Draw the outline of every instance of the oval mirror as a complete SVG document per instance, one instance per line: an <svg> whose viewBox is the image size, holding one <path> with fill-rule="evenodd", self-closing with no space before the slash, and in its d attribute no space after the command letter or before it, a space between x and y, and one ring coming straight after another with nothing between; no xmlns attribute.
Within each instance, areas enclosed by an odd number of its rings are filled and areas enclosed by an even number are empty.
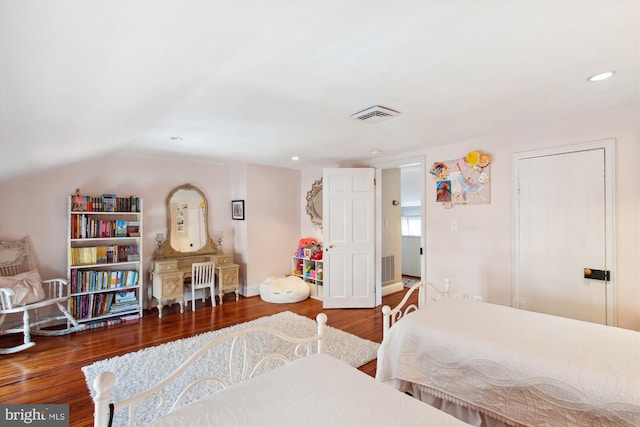
<svg viewBox="0 0 640 427"><path fill-rule="evenodd" d="M311 189L307 192L306 201L307 201L306 210L307 213L310 217L312 223L322 229L323 223L323 217L322 219L323 210L322 177L314 182Z"/></svg>
<svg viewBox="0 0 640 427"><path fill-rule="evenodd" d="M215 245L209 235L208 230L208 205L206 197L198 188L188 183L174 189L166 199L168 238L158 250L156 256L171 256L190 255L217 252Z"/></svg>

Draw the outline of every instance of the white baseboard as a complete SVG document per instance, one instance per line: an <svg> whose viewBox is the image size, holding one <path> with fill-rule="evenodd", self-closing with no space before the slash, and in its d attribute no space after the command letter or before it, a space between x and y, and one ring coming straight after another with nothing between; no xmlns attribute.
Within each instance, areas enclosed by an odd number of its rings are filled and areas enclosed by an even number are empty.
<svg viewBox="0 0 640 427"><path fill-rule="evenodd" d="M385 296L394 293L402 291L404 287L402 281L397 283L393 283L389 285L382 286L382 296ZM242 295L245 297L249 297L259 295L259 285L254 286L241 286L240 293Z"/></svg>
<svg viewBox="0 0 640 427"><path fill-rule="evenodd" d="M244 297L248 297L255 296L260 294L259 289L259 285L254 285L256 286L241 286L240 290L240 294L244 296Z"/></svg>
<svg viewBox="0 0 640 427"><path fill-rule="evenodd" d="M403 283L401 282L396 282L398 283L393 283L389 285L386 285L382 287L382 296L384 296L398 292L402 291L404 287Z"/></svg>

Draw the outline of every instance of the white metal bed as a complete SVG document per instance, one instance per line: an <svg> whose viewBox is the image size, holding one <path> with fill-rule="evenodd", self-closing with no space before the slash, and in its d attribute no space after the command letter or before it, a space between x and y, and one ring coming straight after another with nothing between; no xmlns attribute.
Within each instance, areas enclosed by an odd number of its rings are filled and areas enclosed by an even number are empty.
<svg viewBox="0 0 640 427"><path fill-rule="evenodd" d="M341 361L322 353L325 339L323 332L327 319L322 313L317 316L318 334L308 338L296 338L288 336L275 329L250 327L236 330L218 337L196 352L176 370L151 388L130 398L117 402L111 402L111 392L117 375L105 371L94 380L95 427L104 427L112 425L195 426L351 426L384 426L395 425L428 427L433 426L469 426L447 414L395 390ZM170 411L148 421L149 415L144 408L151 406L151 412L163 398L162 389L208 350L231 340L229 363L230 379L216 377L199 379L185 389L178 397ZM267 355L254 364L248 362L248 335L256 333L270 334L295 344L298 357L290 361L281 354ZM221 390L209 393L196 400L183 404L189 390L210 381L221 385ZM274 360L283 365L258 374L261 366ZM128 420L113 415L128 410Z"/></svg>
<svg viewBox="0 0 640 427"><path fill-rule="evenodd" d="M378 353L376 378L394 387L455 415L473 425L640 426L640 332L521 310L509 307L455 298L444 298L428 304L424 294L418 308L406 309L407 298L396 308L384 307L384 338ZM429 283L420 281L409 292L425 293Z"/></svg>

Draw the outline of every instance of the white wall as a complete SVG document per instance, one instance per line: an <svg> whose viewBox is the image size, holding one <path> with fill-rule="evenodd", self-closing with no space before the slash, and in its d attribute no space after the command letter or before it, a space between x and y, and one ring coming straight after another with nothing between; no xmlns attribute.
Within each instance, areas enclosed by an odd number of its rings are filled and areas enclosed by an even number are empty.
<svg viewBox="0 0 640 427"><path fill-rule="evenodd" d="M382 201L381 217L382 231L382 249L381 257L394 256L394 275L393 279L387 282L383 282L383 286L391 284L396 284L402 282L402 252L401 229L401 209L400 205L394 206L391 201L395 200L400 201L401 197L401 173L400 168L390 168L382 170Z"/></svg>
<svg viewBox="0 0 640 427"><path fill-rule="evenodd" d="M435 200L435 183L427 177L426 229L427 279L440 283L446 277L451 278L454 292L467 292L481 295L487 301L511 306L512 242L512 204L510 163L511 153L616 138L616 266L615 270L617 290L618 326L640 330L640 234L638 223L640 213L639 160L639 110L636 106L572 120L551 123L533 128L499 133L489 136L427 150L427 166L434 162L458 158L473 150L483 150L493 155L492 174L491 204L458 206L446 210ZM457 220L459 230L452 233L450 224L452 220Z"/></svg>

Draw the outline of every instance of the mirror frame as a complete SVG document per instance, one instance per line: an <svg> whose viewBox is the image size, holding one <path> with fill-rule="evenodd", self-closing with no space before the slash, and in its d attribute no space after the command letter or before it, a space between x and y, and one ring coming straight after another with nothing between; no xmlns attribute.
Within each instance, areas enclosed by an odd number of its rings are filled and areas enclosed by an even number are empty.
<svg viewBox="0 0 640 427"><path fill-rule="evenodd" d="M314 202L317 195L323 190L322 178L314 182L311 189L307 192L306 199L307 202L306 209L307 214L309 215L313 224L318 226L321 230L323 227L323 223L322 212L318 212Z"/></svg>
<svg viewBox="0 0 640 427"><path fill-rule="evenodd" d="M154 259L187 257L208 254L213 254L218 253L217 246L209 235L208 226L208 200L199 188L187 183L173 189L169 194L166 199L167 229L167 238L157 250L154 254ZM205 216L206 220L204 225L205 229L206 241L203 247L197 250L189 252L181 252L173 248L171 244L171 225L172 221L171 218L170 205L173 195L180 190L191 190L197 192L205 203Z"/></svg>

